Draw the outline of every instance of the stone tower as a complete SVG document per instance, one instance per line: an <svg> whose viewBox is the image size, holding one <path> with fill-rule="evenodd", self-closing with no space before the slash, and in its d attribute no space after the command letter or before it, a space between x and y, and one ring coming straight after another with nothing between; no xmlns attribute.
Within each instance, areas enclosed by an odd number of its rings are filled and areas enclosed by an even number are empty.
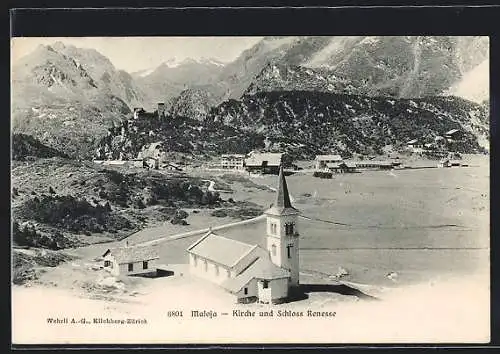
<svg viewBox="0 0 500 354"><path fill-rule="evenodd" d="M274 204L265 212L267 219L267 248L273 263L282 268L290 271L291 275L291 280L289 286L299 286L299 235L297 226L297 222L300 212L291 205L290 198L286 181L283 170L282 164L279 171L277 195Z"/></svg>

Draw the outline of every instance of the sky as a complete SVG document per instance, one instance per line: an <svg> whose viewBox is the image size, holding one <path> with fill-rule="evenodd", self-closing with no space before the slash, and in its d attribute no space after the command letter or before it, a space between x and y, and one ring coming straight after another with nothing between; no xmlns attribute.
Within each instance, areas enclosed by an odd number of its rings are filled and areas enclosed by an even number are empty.
<svg viewBox="0 0 500 354"><path fill-rule="evenodd" d="M241 52L257 43L263 37L16 37L11 40L11 56L13 63L21 57L30 53L40 44L48 45L60 41L66 44L71 44L77 47L95 49L110 59L117 69L134 72L153 68L170 59L176 58L178 60L189 58L197 59L203 57L216 59L223 62L230 62L237 58Z"/></svg>

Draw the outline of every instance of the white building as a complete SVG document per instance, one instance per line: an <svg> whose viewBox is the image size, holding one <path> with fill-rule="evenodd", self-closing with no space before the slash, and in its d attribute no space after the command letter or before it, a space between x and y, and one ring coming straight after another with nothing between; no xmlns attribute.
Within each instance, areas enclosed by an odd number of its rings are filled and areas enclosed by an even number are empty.
<svg viewBox="0 0 500 354"><path fill-rule="evenodd" d="M110 271L114 275L128 275L143 274L157 271L156 267L159 257L158 255L151 247L139 246L133 247L125 247L108 249L103 255L104 268Z"/></svg>
<svg viewBox="0 0 500 354"><path fill-rule="evenodd" d="M341 156L339 155L317 155L315 159L315 169L318 170L325 169L329 163L331 164L340 163L343 161Z"/></svg>
<svg viewBox="0 0 500 354"><path fill-rule="evenodd" d="M242 170L244 169L245 155L241 154L225 154L221 156L221 168L224 169L231 169Z"/></svg>
<svg viewBox="0 0 500 354"><path fill-rule="evenodd" d="M282 167L280 167L276 202L264 213L267 217L266 226L266 238L265 247L255 244L249 244L218 235L211 230L188 248L190 270L192 274L217 284L236 296L238 302L258 301L264 303L281 303L290 296L290 290L299 285L299 234L297 228L297 219L300 212L291 205L287 186Z"/></svg>

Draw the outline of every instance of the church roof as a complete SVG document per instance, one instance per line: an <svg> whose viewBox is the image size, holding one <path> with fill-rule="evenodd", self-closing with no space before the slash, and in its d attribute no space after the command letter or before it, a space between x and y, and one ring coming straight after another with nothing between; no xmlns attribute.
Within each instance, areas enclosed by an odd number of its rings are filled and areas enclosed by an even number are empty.
<svg viewBox="0 0 500 354"><path fill-rule="evenodd" d="M270 259L266 257L261 257L257 259L239 275L233 278L227 279L220 285L231 292L237 292L240 290L253 279L272 280L286 278L290 276L290 272L272 263Z"/></svg>
<svg viewBox="0 0 500 354"><path fill-rule="evenodd" d="M273 204L271 208L266 211L267 214L278 215L297 214L298 210L294 208L291 204L288 188L284 174L282 165L280 165L278 180L278 185L275 203Z"/></svg>
<svg viewBox="0 0 500 354"><path fill-rule="evenodd" d="M203 258L228 267L234 267L238 262L241 259L257 247L257 245L253 245L242 242L221 236L220 236L210 231L189 247L186 251Z"/></svg>

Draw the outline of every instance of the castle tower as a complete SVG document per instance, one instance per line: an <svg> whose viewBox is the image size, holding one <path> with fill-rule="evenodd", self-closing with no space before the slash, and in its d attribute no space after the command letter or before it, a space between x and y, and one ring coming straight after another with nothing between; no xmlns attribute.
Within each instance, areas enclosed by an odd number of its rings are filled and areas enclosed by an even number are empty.
<svg viewBox="0 0 500 354"><path fill-rule="evenodd" d="M161 102L157 104L157 110L158 118L162 119L163 118L165 117L165 104L162 102Z"/></svg>
<svg viewBox="0 0 500 354"><path fill-rule="evenodd" d="M299 235L297 227L297 222L300 212L291 205L291 203L287 185L283 170L283 166L281 164L279 172L277 193L275 203L265 212L267 219L267 246L272 262L281 268L289 270L291 274L290 286L299 286Z"/></svg>

